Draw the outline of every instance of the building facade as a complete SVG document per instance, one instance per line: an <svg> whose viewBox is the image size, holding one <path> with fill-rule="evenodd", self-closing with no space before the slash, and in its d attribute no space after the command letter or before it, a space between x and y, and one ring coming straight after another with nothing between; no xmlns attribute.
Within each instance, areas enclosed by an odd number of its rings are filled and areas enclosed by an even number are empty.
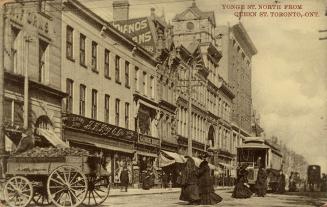
<svg viewBox="0 0 327 207"><path fill-rule="evenodd" d="M187 124L187 100L188 92L182 89L179 95L181 100L184 100L184 105L180 104L178 114L179 121L178 128L178 132L186 144L187 132L187 125L192 124L192 133L193 145L195 149L195 156L199 156L201 152L212 151L213 155L210 161L217 166L221 166L224 169L220 176L226 176L231 175L235 158L235 153L236 139L232 136L231 113L233 100L235 96L227 82L227 77L224 77L220 65L220 61L224 57L220 47L221 37L216 34L216 25L214 11L201 11L193 0L192 5L181 13L176 15L172 22L174 28L173 37L175 44L185 46L199 67L192 71L191 82L196 82L192 88L192 122ZM183 80L187 80L188 78L184 71L180 69L181 85L187 86Z"/></svg>
<svg viewBox="0 0 327 207"><path fill-rule="evenodd" d="M61 16L56 7L58 1L45 2L39 1L27 2L23 4L14 1L3 5L5 20L3 27L4 41L4 60L4 79L4 122L7 151L14 151L14 147L19 143L22 131L27 129L32 131L36 138L36 145L43 144L47 145L49 139L57 139L62 137L62 125L61 104L62 98L66 96L61 90ZM42 133L46 130L46 134Z"/></svg>
<svg viewBox="0 0 327 207"><path fill-rule="evenodd" d="M225 26L218 26L216 29L216 33L221 37L220 46L223 52L223 57L221 61L221 68L222 74L226 79L232 88L235 97L231 109L231 117L233 128L233 137L237 137L239 143L241 143L244 138L251 135L252 127L251 123L252 115L252 57L258 52L242 23L241 22L232 26L227 25Z"/></svg>
<svg viewBox="0 0 327 207"><path fill-rule="evenodd" d="M64 104L65 115L64 120L64 138L68 140L74 145L96 152L102 151L106 158L107 168L113 173L112 180L115 184L120 182L120 172L123 165L127 165L131 173L130 181L135 184L139 184L141 171L146 169L148 165L158 165L156 160L160 147L160 143L156 126L158 121L158 100L156 84L157 80L156 69L157 61L144 49L131 39L124 35L107 22L102 19L76 0L70 0L63 4L66 9L62 14L62 55L62 88L68 95Z"/></svg>

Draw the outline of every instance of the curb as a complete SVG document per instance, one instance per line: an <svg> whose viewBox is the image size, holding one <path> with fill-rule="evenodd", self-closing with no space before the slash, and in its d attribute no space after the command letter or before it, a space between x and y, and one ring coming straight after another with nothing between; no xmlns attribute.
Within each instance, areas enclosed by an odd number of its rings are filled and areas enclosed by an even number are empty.
<svg viewBox="0 0 327 207"><path fill-rule="evenodd" d="M181 192L181 189L177 189L179 190L175 190L160 192L150 192L152 191L146 192L144 194L144 192L129 194L118 194L110 195L109 193L109 197L126 197L131 196L148 195L165 194L177 193ZM231 190L234 188L232 187L227 187L225 188L215 188L215 191L220 190Z"/></svg>

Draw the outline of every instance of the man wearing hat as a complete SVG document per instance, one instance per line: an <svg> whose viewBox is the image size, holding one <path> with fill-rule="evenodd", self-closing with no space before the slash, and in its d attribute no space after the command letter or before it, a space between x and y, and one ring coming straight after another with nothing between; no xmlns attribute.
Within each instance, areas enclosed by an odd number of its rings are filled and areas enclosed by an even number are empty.
<svg viewBox="0 0 327 207"><path fill-rule="evenodd" d="M22 153L31 149L35 146L34 145L35 142L33 133L31 129L27 129L22 133L22 137L19 143L15 152L15 154L17 154Z"/></svg>

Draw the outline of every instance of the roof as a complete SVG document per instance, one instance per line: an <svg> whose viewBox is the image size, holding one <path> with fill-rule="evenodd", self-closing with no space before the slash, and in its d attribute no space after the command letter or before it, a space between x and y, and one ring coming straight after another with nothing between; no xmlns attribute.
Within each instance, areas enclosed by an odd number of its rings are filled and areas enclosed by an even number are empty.
<svg viewBox="0 0 327 207"><path fill-rule="evenodd" d="M265 145L266 144L252 143L248 143L244 144L240 146L236 147L239 148L256 148L265 149L269 149L269 146Z"/></svg>
<svg viewBox="0 0 327 207"><path fill-rule="evenodd" d="M216 26L215 19L214 11L207 11L205 12L200 10L197 6L194 0L192 4L192 5L184 11L181 13L176 15L173 19L173 21L176 21L185 20L184 17L188 12L192 12L195 15L196 19L207 19L212 22L212 24Z"/></svg>

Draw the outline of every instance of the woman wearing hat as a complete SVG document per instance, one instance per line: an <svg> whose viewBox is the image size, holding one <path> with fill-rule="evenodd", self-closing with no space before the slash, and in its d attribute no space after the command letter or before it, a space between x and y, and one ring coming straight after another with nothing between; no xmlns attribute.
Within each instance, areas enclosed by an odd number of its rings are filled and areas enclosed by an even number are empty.
<svg viewBox="0 0 327 207"><path fill-rule="evenodd" d="M237 198L249 198L252 196L252 192L249 187L247 178L248 174L248 172L246 169L248 166L248 164L243 164L240 168L238 172L236 183L232 196L232 197Z"/></svg>

